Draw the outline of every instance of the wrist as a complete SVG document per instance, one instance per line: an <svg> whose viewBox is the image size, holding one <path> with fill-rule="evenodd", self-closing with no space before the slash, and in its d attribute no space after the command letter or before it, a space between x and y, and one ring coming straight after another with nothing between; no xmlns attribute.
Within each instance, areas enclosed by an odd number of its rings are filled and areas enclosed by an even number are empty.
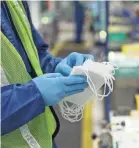
<svg viewBox="0 0 139 148"><path fill-rule="evenodd" d="M43 103L41 103L45 105L45 101L43 95L42 96L43 92L43 89L45 89L41 84L39 77L37 77L31 80L33 85L34 85L35 88L36 86L37 93L39 97Z"/></svg>
<svg viewBox="0 0 139 148"><path fill-rule="evenodd" d="M57 66L62 60L62 58L57 57L55 58L54 59L50 61L49 65L45 67L44 72L45 73L54 73Z"/></svg>

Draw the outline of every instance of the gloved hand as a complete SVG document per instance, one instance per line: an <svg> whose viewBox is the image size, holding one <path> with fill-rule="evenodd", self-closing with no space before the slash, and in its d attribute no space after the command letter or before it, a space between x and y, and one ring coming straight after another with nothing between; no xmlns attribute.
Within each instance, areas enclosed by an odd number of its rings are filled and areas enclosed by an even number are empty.
<svg viewBox="0 0 139 148"><path fill-rule="evenodd" d="M64 98L64 97L72 95L84 91L85 88L88 87L87 80L85 76L71 76L65 77L58 73L54 73L52 74L45 74L40 76L33 79L33 81L36 85L41 94L46 106L51 106L56 104Z"/></svg>
<svg viewBox="0 0 139 148"><path fill-rule="evenodd" d="M56 66L55 71L56 73L60 73L65 76L68 76L70 73L73 67L74 66L78 66L83 64L85 60L90 59L94 60L94 57L90 54L82 54L74 52L70 54L64 59Z"/></svg>

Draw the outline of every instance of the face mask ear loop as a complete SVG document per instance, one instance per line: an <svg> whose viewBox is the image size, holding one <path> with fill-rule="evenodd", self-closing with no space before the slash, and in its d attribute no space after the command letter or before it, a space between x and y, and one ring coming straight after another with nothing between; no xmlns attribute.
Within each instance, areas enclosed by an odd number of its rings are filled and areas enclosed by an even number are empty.
<svg viewBox="0 0 139 148"><path fill-rule="evenodd" d="M106 83L108 87L110 92L111 92L112 88L112 84L110 80L110 78L106 78Z"/></svg>
<svg viewBox="0 0 139 148"><path fill-rule="evenodd" d="M69 104L68 106L67 101L64 101L65 106L66 104L66 109L70 111L74 109L75 107L76 109L76 104L73 104L73 105L69 107Z"/></svg>
<svg viewBox="0 0 139 148"><path fill-rule="evenodd" d="M73 123L73 122L80 121L83 116L83 106L80 110L80 113L76 114L74 118L72 118L67 115L64 116L63 114L63 116L64 118ZM79 115L80 115L80 116L79 117Z"/></svg>
<svg viewBox="0 0 139 148"><path fill-rule="evenodd" d="M66 115L64 114L70 114L69 108L68 107L66 102L67 101L63 102L62 103L60 106L62 114Z"/></svg>
<svg viewBox="0 0 139 148"><path fill-rule="evenodd" d="M67 101L62 102L60 104L60 108L62 116L67 120L71 122L75 122L81 120L82 116L83 118L83 113L84 107L82 106L78 106L75 104L73 104L70 108L69 105L68 106Z"/></svg>
<svg viewBox="0 0 139 148"><path fill-rule="evenodd" d="M73 104L73 105L69 107L67 103L67 101L64 102L67 104L67 110L71 111L72 110L75 108L76 108L76 104Z"/></svg>
<svg viewBox="0 0 139 148"><path fill-rule="evenodd" d="M113 88L113 83L111 78L107 79L107 82L106 82L109 89L109 92L105 95L107 96L112 92Z"/></svg>
<svg viewBox="0 0 139 148"><path fill-rule="evenodd" d="M97 96L97 92L95 86L90 77L88 73L88 72L87 68L85 71L84 69L84 73L85 73L87 77L87 81L89 86L93 93Z"/></svg>
<svg viewBox="0 0 139 148"><path fill-rule="evenodd" d="M106 88L106 81L104 77L105 82L103 95L99 94L97 94L97 96L98 100L102 100L105 96ZM100 99L100 97L101 97L101 98Z"/></svg>
<svg viewBox="0 0 139 148"><path fill-rule="evenodd" d="M119 69L119 67L113 63L111 62L107 62L108 64L113 66L115 70Z"/></svg>
<svg viewBox="0 0 139 148"><path fill-rule="evenodd" d="M113 84L111 87L108 80L106 77L104 78L105 82L104 91L103 95L99 94L98 95L94 84L89 76L88 71L86 70L84 71L87 77L89 86L90 86L90 88L99 100L101 100L105 97L109 95L111 91L110 90L112 90ZM109 91L105 96L106 90L106 85L108 85L109 89ZM100 97L102 98L99 98Z"/></svg>
<svg viewBox="0 0 139 148"><path fill-rule="evenodd" d="M69 118L69 114L64 112L62 112L62 115L63 117L71 122L71 119Z"/></svg>
<svg viewBox="0 0 139 148"><path fill-rule="evenodd" d="M66 119L71 122L75 122L80 120L82 118L83 114L83 108L84 110L83 106L78 107L76 104L72 105L72 108L73 106L75 110L72 111L70 107L68 105L66 101L64 103L66 104L61 106L63 107L61 111L62 112L62 116ZM69 116L74 116L72 118Z"/></svg>
<svg viewBox="0 0 139 148"><path fill-rule="evenodd" d="M64 113L68 113L67 114L69 113L70 115L70 111L68 105L66 101L64 101L63 104Z"/></svg>
<svg viewBox="0 0 139 148"><path fill-rule="evenodd" d="M116 71L119 67L116 65L110 62L102 62L103 64L107 66L107 69L109 67L110 72L111 70L112 75L115 75L115 69ZM110 67L111 67L111 68L110 69Z"/></svg>
<svg viewBox="0 0 139 148"><path fill-rule="evenodd" d="M113 76L109 76L108 81L108 82L110 86L110 88L109 88L112 93L113 89L113 79L114 77Z"/></svg>
<svg viewBox="0 0 139 148"><path fill-rule="evenodd" d="M97 92L94 84L89 76L88 71L86 70L84 71L87 77L89 86L90 86L90 88L95 95L99 100L102 100L103 99L105 95L104 96L106 89L105 91L106 87L106 83L105 83L104 94L103 95L97 94ZM106 80L104 81L106 82ZM98 96L99 96L99 97L98 98ZM100 97L102 98L99 98Z"/></svg>
<svg viewBox="0 0 139 148"><path fill-rule="evenodd" d="M102 97L105 97L109 95L111 91L112 93L113 89L113 81L111 80L115 80L114 76L112 75L108 75L105 79L105 84L107 84L109 88L109 92L105 95L105 93L103 94L104 96ZM99 97L103 95L98 94ZM104 62L102 63L106 64L108 63ZM104 90L106 89L104 86ZM119 67L114 66L117 68ZM110 63L109 63L107 64L112 64ZM106 91L104 91L104 92L105 92ZM102 98L101 97L101 99L102 99ZM99 98L99 100L100 100L100 99Z"/></svg>
<svg viewBox="0 0 139 148"><path fill-rule="evenodd" d="M74 108L72 108L68 106L66 109L68 110L67 114L68 112L70 116L71 115L74 114L74 110L76 107L75 105Z"/></svg>
<svg viewBox="0 0 139 148"><path fill-rule="evenodd" d="M111 91L110 92L111 88L111 87L109 83L108 79L104 78L106 79L105 86L105 94L106 92L106 88L108 85L109 90L107 94L104 95L104 97L108 96L109 95Z"/></svg>
<svg viewBox="0 0 139 148"><path fill-rule="evenodd" d="M108 93L108 94L105 95L105 89L106 85L104 88L104 92L103 95L99 94L97 94L97 96L101 96L103 97L99 99L101 99L105 96L109 95L111 91L113 86L111 85L112 83L108 81L108 76L110 77L108 74L107 78L106 75L104 78L105 82L108 86L110 90ZM105 63L104 61L103 64L107 65L106 61ZM98 72L98 74L99 74L99 73ZM110 83L110 84L109 85L109 83Z"/></svg>
<svg viewBox="0 0 139 148"><path fill-rule="evenodd" d="M110 91L112 92L113 90L113 83L112 78L109 78L108 80L111 87Z"/></svg>
<svg viewBox="0 0 139 148"><path fill-rule="evenodd" d="M105 83L104 87L104 91L103 95L99 94L97 94L98 99L101 100L105 97L109 95L111 91L110 92L111 88L111 87L109 83L108 84L108 79L106 78L104 78ZM107 84L109 88L109 92L105 95L106 92L106 88ZM100 97L102 98L99 98Z"/></svg>
<svg viewBox="0 0 139 148"><path fill-rule="evenodd" d="M111 74L111 79L114 80L115 80L114 76L112 75Z"/></svg>
<svg viewBox="0 0 139 148"><path fill-rule="evenodd" d="M94 84L89 76L88 71L86 70L84 71L87 77L89 86L90 86L90 88L95 95L99 100L102 100L103 99L105 95L104 96L106 89L106 78L105 81L104 94L103 95L97 94L97 92ZM100 97L102 98L99 98Z"/></svg>
<svg viewBox="0 0 139 148"><path fill-rule="evenodd" d="M106 96L110 94L110 90L107 95L105 95L106 91L106 84L109 85L108 82L107 84L107 80L108 79L104 78L105 82L104 91L103 95L99 94L98 95L94 84L89 76L88 71L86 70L84 71L87 77L89 86L90 86L90 88L98 99L101 100ZM92 85L91 86L91 84L92 84ZM109 87L110 87L111 86L109 86ZM99 98L100 97L102 98Z"/></svg>

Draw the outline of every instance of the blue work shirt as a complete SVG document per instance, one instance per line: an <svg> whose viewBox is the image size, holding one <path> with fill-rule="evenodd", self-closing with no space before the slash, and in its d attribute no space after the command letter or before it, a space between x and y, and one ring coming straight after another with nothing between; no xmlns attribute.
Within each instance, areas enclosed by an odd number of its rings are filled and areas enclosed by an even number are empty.
<svg viewBox="0 0 139 148"><path fill-rule="evenodd" d="M1 89L1 114L1 134L3 135L8 133L18 128L27 123L38 115L44 112L45 110L45 105L41 95L34 82L32 81L27 82L29 83L23 84L15 84L4 86ZM21 56L28 72L32 77L32 78L36 76L30 64L30 63L23 46L19 38L14 25L13 24L10 14L6 5L6 2L2 1L1 4L1 30L13 45ZM57 64L61 61L61 58L56 58L49 54L47 50L48 50L48 44L45 43L43 39L35 28L32 23L28 6L26 1L23 1L23 4L27 13L28 18L31 26L32 35L36 46L37 48L40 61L41 67L44 73L46 72L49 73L53 73Z"/></svg>

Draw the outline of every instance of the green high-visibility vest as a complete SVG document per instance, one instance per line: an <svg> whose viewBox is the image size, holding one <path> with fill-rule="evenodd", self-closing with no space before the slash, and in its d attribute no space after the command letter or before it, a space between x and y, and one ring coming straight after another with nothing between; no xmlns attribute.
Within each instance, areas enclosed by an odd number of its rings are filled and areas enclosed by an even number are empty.
<svg viewBox="0 0 139 148"><path fill-rule="evenodd" d="M19 128L3 136L1 136L1 144L2 148L52 148L52 136L54 132L56 127L56 123L52 113L48 106L47 108L46 106L45 112L36 117L31 121ZM9 10L14 24L20 39L23 45L31 64L37 76L42 75L43 73L39 62L38 53L36 47L34 43L30 26L24 7L21 1L6 1ZM27 71L23 61L21 57L15 48L2 32L1 33L1 64L9 83L12 84L20 83L21 84L26 83L32 79L28 72Z"/></svg>

